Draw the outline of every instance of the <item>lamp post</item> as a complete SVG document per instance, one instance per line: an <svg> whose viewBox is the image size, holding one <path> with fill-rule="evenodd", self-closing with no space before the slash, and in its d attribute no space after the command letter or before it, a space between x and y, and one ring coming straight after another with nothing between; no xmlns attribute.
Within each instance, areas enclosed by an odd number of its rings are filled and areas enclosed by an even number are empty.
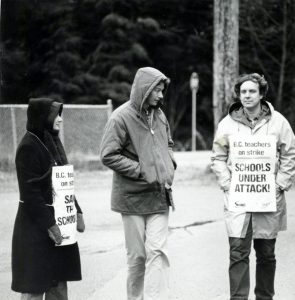
<svg viewBox="0 0 295 300"><path fill-rule="evenodd" d="M196 128L197 120L197 93L199 85L199 77L197 73L195 72L194 71L191 75L190 80L190 86L192 93L192 149L190 150L195 151L196 151L196 138L197 132Z"/></svg>

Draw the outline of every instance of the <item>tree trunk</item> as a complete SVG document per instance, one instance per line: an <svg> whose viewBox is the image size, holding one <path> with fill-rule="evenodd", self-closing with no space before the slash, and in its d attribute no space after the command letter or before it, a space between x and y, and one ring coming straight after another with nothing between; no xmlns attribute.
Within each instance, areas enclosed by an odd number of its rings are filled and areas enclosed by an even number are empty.
<svg viewBox="0 0 295 300"><path fill-rule="evenodd" d="M239 60L238 53L239 25L239 1L235 0L214 0L214 78L213 99L214 121L214 126L216 131L219 122L226 113L228 106L232 99L233 84L238 74L238 64Z"/></svg>

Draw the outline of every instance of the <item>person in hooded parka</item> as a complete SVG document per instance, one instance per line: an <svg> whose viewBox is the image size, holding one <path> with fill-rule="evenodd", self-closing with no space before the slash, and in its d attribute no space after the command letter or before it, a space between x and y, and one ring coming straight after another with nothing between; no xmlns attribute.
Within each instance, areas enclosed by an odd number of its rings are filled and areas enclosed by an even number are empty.
<svg viewBox="0 0 295 300"><path fill-rule="evenodd" d="M173 145L168 122L163 112L160 108L169 82L168 78L157 69L149 67L139 68L136 74L131 89L130 100L123 104L113 112L106 125L101 145L101 161L108 167L113 170L113 180L111 202L112 210L121 213L123 222L128 262L127 299L159 299L164 300L169 298L168 272L169 268L169 260L167 250L168 226L169 206L173 206L171 191L176 165L172 149Z"/></svg>
<svg viewBox="0 0 295 300"><path fill-rule="evenodd" d="M27 112L27 131L18 146L15 160L20 196L19 205L15 221L12 242L12 290L22 293L21 300L31 299L42 300L44 295L46 300L57 299L67 299L67 281L74 281L81 280L81 270L79 249L77 243L57 247L62 241L61 233L55 219L55 214L53 205L53 195L51 174L53 166L62 166L68 164L67 158L62 144L58 136L63 104L52 99L43 98L30 99ZM77 230L81 232L85 229L82 212L75 198L75 206L77 210Z"/></svg>

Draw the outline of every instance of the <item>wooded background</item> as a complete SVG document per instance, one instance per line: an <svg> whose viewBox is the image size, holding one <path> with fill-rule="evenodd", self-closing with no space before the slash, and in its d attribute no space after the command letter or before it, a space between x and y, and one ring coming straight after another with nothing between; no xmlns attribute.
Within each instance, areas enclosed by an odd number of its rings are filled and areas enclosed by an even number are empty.
<svg viewBox="0 0 295 300"><path fill-rule="evenodd" d="M27 103L30 97L48 96L60 98L66 103L81 104L105 104L107 99L112 98L115 107L128 100L130 89L136 70L143 66L152 66L158 68L172 80L166 99L164 110L169 119L177 150L189 150L191 143L191 91L189 85L189 79L193 70L199 74L200 82L197 99L197 128L205 142L206 148L210 149L214 131L214 126L226 112L228 104L233 100L229 94L216 94L216 87L224 79L227 86L238 73L257 72L265 76L270 85L268 100L281 112L285 115L295 129L295 9L295 1L291 0L181 0L13 0L1 0L1 103ZM219 67L220 77L216 76L219 64L227 64L231 62L233 66L228 70L229 78ZM225 27L220 27L225 20L236 34L227 36ZM214 37L224 41L224 46L214 44ZM237 4L237 14L233 14L231 5ZM227 53L224 59L220 50L223 46ZM198 143L196 147L201 148L205 145ZM228 38L232 39L231 44L227 44ZM224 15L220 18L222 8ZM237 48L231 46L236 42Z"/></svg>

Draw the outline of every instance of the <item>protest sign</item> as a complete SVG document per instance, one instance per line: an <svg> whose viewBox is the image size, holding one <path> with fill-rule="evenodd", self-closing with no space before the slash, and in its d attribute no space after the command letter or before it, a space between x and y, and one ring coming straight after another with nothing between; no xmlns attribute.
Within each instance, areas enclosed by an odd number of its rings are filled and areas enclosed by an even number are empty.
<svg viewBox="0 0 295 300"><path fill-rule="evenodd" d="M261 212L271 212L276 211L276 198L275 175L276 147L276 137L272 135L257 136L249 135L233 135L229 137L231 153L232 169L232 176L229 194L229 210L234 211Z"/></svg>
<svg viewBox="0 0 295 300"><path fill-rule="evenodd" d="M52 169L52 181L54 198L53 207L54 205L55 216L56 222L60 229L62 237L62 241L61 246L72 244L77 241L76 237L76 233L77 213L75 205L74 180L74 174L73 165L68 165L64 166L54 166Z"/></svg>

